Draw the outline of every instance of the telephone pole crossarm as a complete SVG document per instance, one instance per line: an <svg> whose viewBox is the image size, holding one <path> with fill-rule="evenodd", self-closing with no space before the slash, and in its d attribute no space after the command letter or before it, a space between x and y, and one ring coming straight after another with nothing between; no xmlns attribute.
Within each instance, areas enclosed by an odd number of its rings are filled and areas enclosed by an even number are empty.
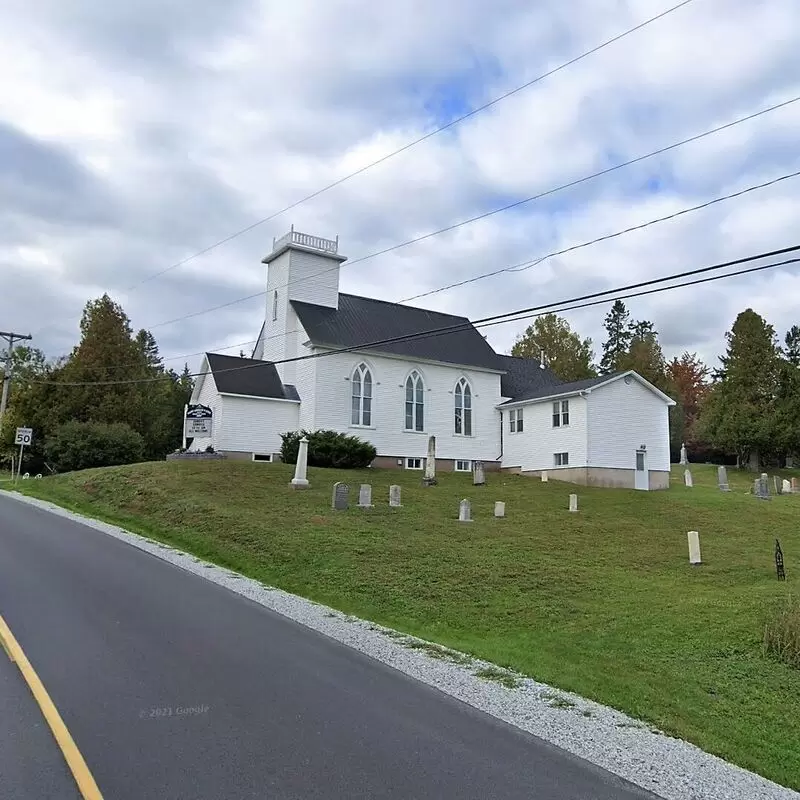
<svg viewBox="0 0 800 800"><path fill-rule="evenodd" d="M2 388L2 393L0 396L0 429L2 429L3 418L6 410L11 379L11 366L14 346L16 342L32 340L32 336L10 332L0 331L0 339L4 339L8 344L8 348L6 352L6 361L4 369Z"/></svg>

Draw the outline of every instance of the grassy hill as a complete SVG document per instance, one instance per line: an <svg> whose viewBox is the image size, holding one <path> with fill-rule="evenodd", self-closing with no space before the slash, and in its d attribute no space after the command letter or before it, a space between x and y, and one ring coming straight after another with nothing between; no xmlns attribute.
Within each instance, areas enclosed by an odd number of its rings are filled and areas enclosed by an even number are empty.
<svg viewBox="0 0 800 800"><path fill-rule="evenodd" d="M132 529L263 581L340 609L467 652L626 711L773 780L800 790L800 671L763 655L761 642L765 617L772 605L800 592L800 495L776 497L767 503L746 495L752 477L730 470L731 494L718 492L714 467L694 466L695 489L684 489L681 469L675 468L670 492L643 493L590 489L508 475L488 475L488 487L472 487L470 475L445 474L436 488L422 488L421 473L368 470L360 473L310 469L311 490L297 493L286 486L293 472L288 466L229 462L170 462L88 471L19 484L25 492ZM330 511L331 486L337 479L351 483L356 503L358 483L372 482L375 508ZM699 530L704 566L689 567L686 531ZM783 544L788 580L777 582L773 557L775 536ZM472 499L474 523L457 523L458 502L463 496ZM388 508L388 484L397 482L403 486L403 508ZM569 492L580 494L580 513L567 513ZM505 500L507 519L492 518L494 501Z"/></svg>

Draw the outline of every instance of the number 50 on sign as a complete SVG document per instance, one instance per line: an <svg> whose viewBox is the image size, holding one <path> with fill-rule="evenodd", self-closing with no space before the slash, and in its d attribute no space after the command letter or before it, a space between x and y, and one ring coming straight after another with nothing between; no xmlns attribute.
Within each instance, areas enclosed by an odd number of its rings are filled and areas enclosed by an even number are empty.
<svg viewBox="0 0 800 800"><path fill-rule="evenodd" d="M25 446L31 445L33 436L33 430L30 428L18 427L16 430L15 443L16 445Z"/></svg>

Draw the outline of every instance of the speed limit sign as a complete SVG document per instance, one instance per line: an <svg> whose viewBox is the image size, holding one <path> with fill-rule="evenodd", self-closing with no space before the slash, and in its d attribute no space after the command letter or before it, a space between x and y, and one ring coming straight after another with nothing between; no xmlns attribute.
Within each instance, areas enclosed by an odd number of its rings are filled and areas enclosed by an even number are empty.
<svg viewBox="0 0 800 800"><path fill-rule="evenodd" d="M15 445L28 446L32 443L33 431L31 428L19 427L16 430Z"/></svg>

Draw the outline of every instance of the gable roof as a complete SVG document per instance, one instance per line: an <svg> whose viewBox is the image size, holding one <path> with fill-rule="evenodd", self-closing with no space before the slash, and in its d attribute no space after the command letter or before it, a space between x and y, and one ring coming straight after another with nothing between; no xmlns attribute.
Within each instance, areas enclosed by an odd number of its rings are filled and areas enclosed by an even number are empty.
<svg viewBox="0 0 800 800"><path fill-rule="evenodd" d="M559 383L532 388L520 395L500 405L509 405L523 401L530 401L562 397L576 394L583 391L595 389L603 385L611 383L630 375L647 388L654 392L669 405L675 405L675 401L633 370L629 370L621 372L567 383Z"/></svg>
<svg viewBox="0 0 800 800"><path fill-rule="evenodd" d="M340 293L338 309L292 300L291 304L310 339L315 345L337 348L355 347L367 343L463 324L460 329L445 333L376 345L365 350L413 359L420 359L500 371L504 369L492 347L467 318L389 302Z"/></svg>
<svg viewBox="0 0 800 800"><path fill-rule="evenodd" d="M527 392L531 392L548 387L553 387L562 383L558 377L547 367L543 369L538 359L501 355L497 355L501 367L507 371L501 378L501 396L515 399L522 398Z"/></svg>
<svg viewBox="0 0 800 800"><path fill-rule="evenodd" d="M224 394L236 394L264 398L295 400L300 399L294 386L282 384L275 366L272 362L206 352L206 357L218 391Z"/></svg>

